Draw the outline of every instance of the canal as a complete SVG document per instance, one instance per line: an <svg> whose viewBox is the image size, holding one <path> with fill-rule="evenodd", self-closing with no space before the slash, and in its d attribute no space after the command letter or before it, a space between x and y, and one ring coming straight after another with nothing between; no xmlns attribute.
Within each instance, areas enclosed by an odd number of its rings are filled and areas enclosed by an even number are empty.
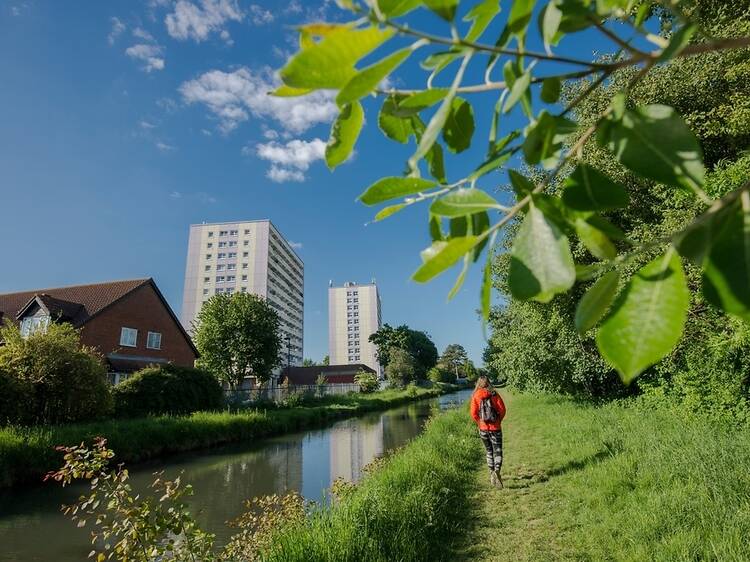
<svg viewBox="0 0 750 562"><path fill-rule="evenodd" d="M170 457L161 461L140 465L131 471L131 483L135 490L145 490L152 481L154 472L164 470L168 479L183 473L183 480L194 485L195 495L188 501L200 527L217 535L217 542L223 545L233 532L225 523L243 513L243 500L258 496L297 490L308 500L325 501L329 487L337 477L356 482L361 478L363 467L375 458L403 445L421 433L428 417L437 410L458 406L470 396L470 390L417 402L397 408L340 421L326 428L290 434L253 444L235 445ZM62 489L58 484L52 483L32 488L0 491L0 562L78 562L86 560L91 548L88 528L79 528L60 512L60 505L73 502L88 489L83 484Z"/></svg>

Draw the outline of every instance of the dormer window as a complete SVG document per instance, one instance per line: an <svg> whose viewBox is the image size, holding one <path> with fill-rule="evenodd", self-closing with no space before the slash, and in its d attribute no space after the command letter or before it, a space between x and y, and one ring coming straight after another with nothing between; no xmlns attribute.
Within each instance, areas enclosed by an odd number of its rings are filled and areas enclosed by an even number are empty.
<svg viewBox="0 0 750 562"><path fill-rule="evenodd" d="M42 315L38 316L32 316L24 318L21 323L20 329L22 337L27 337L38 332L45 332L49 323L50 319L49 315Z"/></svg>
<svg viewBox="0 0 750 562"><path fill-rule="evenodd" d="M127 347L137 347L137 338L138 330L126 327L122 327L121 332L120 345Z"/></svg>

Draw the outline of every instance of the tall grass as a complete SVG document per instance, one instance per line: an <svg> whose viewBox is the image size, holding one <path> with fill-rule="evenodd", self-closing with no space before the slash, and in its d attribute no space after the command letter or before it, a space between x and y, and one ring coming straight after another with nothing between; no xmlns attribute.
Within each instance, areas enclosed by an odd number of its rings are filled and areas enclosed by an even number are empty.
<svg viewBox="0 0 750 562"><path fill-rule="evenodd" d="M233 413L223 412L200 412L185 416L165 416L120 420L108 420L94 423L43 427L0 427L0 487L39 480L47 471L59 468L62 463L62 455L53 448L58 445L68 445L91 441L96 436L106 436L110 447L116 451L118 462L133 463L173 453L198 449L233 442L247 441L284 433L321 424L331 420L395 406L412 400L437 396L455 388L442 387L433 389L391 390L370 394L356 394L322 397L304 406L266 410L252 410Z"/></svg>
<svg viewBox="0 0 750 562"><path fill-rule="evenodd" d="M449 544L461 528L473 482L468 476L482 457L481 447L465 411L451 411L431 420L424 433L387 461L385 465L367 478L339 504L316 512L304 525L290 529L276 537L270 550L261 559L274 562L315 561L347 562L382 561L420 561L450 559Z"/></svg>

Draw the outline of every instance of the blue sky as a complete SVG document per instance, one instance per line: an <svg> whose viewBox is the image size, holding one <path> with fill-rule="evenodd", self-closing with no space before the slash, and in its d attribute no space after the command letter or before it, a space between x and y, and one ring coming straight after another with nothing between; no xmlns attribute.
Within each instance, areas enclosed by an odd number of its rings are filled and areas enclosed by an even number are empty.
<svg viewBox="0 0 750 562"><path fill-rule="evenodd" d="M264 95L295 44L294 24L345 15L330 1L166 0L65 2L34 0L0 0L0 184L2 199L0 292L152 275L177 313L181 305L189 223L270 218L297 248L305 263L305 356L320 360L327 352L327 288L329 280L366 282L375 277L380 287L384 321L428 331L441 351L448 343L461 343L480 364L484 342L477 314L480 269L474 268L456 299L445 302L456 273L446 274L426 286L408 281L419 262L419 251L429 245L425 207L410 208L382 223L367 225L376 211L354 201L363 188L383 175L400 175L412 148L386 141L376 126L376 101L366 100L367 121L353 159L331 174L320 159L334 110L329 96L298 100L286 105ZM465 172L482 160L488 124L479 121L472 149L448 163L449 178ZM425 77L414 60L401 68L395 83L420 87ZM424 29L445 34L447 30L436 16L425 12L415 20ZM479 116L496 101L493 97L471 99ZM481 78L481 63L468 77ZM583 41L584 57L594 49Z"/></svg>

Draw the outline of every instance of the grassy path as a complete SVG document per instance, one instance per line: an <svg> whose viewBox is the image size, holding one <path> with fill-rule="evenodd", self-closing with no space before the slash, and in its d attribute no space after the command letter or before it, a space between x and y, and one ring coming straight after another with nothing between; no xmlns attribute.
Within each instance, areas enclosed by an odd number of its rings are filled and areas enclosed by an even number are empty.
<svg viewBox="0 0 750 562"><path fill-rule="evenodd" d="M471 499L471 514L464 524L464 535L453 559L470 561L550 561L554 560L681 561L695 560L750 561L750 431L706 426L698 421L685 421L672 412L627 408L617 404L596 408L553 397L507 396L508 417L504 427L505 449L504 490L490 488L485 466L475 470L476 491Z"/></svg>

